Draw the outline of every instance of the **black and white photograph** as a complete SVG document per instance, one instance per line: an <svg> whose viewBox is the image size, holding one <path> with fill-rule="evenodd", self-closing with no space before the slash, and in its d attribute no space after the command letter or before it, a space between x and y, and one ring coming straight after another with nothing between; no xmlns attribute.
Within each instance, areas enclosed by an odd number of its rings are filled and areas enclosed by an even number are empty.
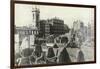
<svg viewBox="0 0 100 69"><path fill-rule="evenodd" d="M48 5L38 4L27 4L15 3L14 6L14 66L32 66L34 67L36 65L49 65L64 64L68 65L72 63L78 63L91 62L95 61L95 21L95 9L91 7L87 8L89 7L65 6Z"/></svg>

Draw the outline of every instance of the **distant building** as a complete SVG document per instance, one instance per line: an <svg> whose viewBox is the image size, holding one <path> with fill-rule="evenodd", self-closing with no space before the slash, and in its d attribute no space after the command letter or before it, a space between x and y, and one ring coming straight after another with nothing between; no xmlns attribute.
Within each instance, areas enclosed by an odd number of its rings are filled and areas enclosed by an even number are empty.
<svg viewBox="0 0 100 69"><path fill-rule="evenodd" d="M50 34L52 34L59 35L64 34L64 21L55 17L56 18L49 19L48 22L50 25Z"/></svg>
<svg viewBox="0 0 100 69"><path fill-rule="evenodd" d="M91 37L93 35L93 31L91 26L88 22L88 33L87 31L88 37Z"/></svg>
<svg viewBox="0 0 100 69"><path fill-rule="evenodd" d="M79 43L79 47L82 43L83 42L87 39L87 28L82 21L78 20L76 21L74 21L73 24L72 34L72 38L77 42L75 43Z"/></svg>
<svg viewBox="0 0 100 69"><path fill-rule="evenodd" d="M25 27L16 27L15 30L15 34L18 34L19 36L19 45L21 45L22 41L25 37L27 37L31 35L38 35L38 29L33 27L29 27L23 26ZM33 39L34 39L34 38L33 37Z"/></svg>
<svg viewBox="0 0 100 69"><path fill-rule="evenodd" d="M79 20L73 22L73 27L74 31L76 31L81 30L84 26L83 22Z"/></svg>
<svg viewBox="0 0 100 69"><path fill-rule="evenodd" d="M34 8L32 8L33 18L33 22L35 27L39 28L40 15L40 10L36 7Z"/></svg>
<svg viewBox="0 0 100 69"><path fill-rule="evenodd" d="M20 45L19 38L19 34L15 34L14 36L15 38L15 42L14 40L15 44L15 52L18 53L20 52L20 47L19 43Z"/></svg>
<svg viewBox="0 0 100 69"><path fill-rule="evenodd" d="M62 20L56 17L51 19L44 20L40 20L40 10L37 8L33 8L32 12L33 14L33 23L35 24L35 28L36 26L39 31L39 33L38 37L46 38L50 35L60 35L65 33L66 32L64 24L64 20Z"/></svg>
<svg viewBox="0 0 100 69"><path fill-rule="evenodd" d="M39 36L43 37L44 38L48 37L50 34L50 26L47 20L40 20L40 25L39 30L40 28L39 32Z"/></svg>
<svg viewBox="0 0 100 69"><path fill-rule="evenodd" d="M34 38L32 39L35 39L38 34L39 27L40 15L40 10L36 7L34 8L32 8L33 22L34 23L30 25L32 26L27 27L29 26L17 27L15 27L15 34L18 34L19 36L19 45L21 45L22 41L24 38L29 36L30 38L32 34L33 36L34 34ZM32 40L31 38L30 40ZM33 43L34 43L34 42L33 41Z"/></svg>
<svg viewBox="0 0 100 69"><path fill-rule="evenodd" d="M60 19L56 17L52 18L53 19L40 20L40 10L36 7L34 8L32 8L33 21L33 25L32 23L28 28L28 26L20 27L16 27L15 30L15 34L19 34L19 46L22 42L23 38L25 38L25 37L30 35L34 35L34 38L33 39L37 40L35 41L42 40L46 41L46 39L48 39L51 34L53 37L53 39L58 36L59 35L65 34L67 30L68 27L66 26L68 25L64 26L64 20ZM53 42L54 40L51 41Z"/></svg>
<svg viewBox="0 0 100 69"><path fill-rule="evenodd" d="M55 17L55 18L44 20L40 20L39 25L39 36L42 37L46 38L47 37L50 35L61 35L65 33L64 26L64 21Z"/></svg>

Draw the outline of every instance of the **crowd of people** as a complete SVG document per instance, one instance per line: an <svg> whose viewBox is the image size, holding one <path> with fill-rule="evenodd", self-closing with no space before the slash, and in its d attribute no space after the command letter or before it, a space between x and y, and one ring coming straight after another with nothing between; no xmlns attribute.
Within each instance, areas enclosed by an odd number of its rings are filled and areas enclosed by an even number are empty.
<svg viewBox="0 0 100 69"><path fill-rule="evenodd" d="M72 61L68 52L66 48L69 46L66 46L62 47L62 51L61 49L60 51L61 47L60 49L59 47L56 43L51 47L47 48L47 51L43 51L43 49L41 45L42 44L36 44L35 48L27 48L23 49L20 53L16 53L15 56L15 63L17 66L22 65L29 65L44 64L67 64L72 62ZM82 51L80 49L79 53L77 62L78 61L79 62L83 62L84 60L84 55ZM70 44L70 43L68 44L66 45L74 45L76 44L71 44L73 43Z"/></svg>
<svg viewBox="0 0 100 69"><path fill-rule="evenodd" d="M18 53L15 55L16 59L15 58L16 65L28 65L43 64L55 64L59 63L64 64L62 63L66 64L64 63L70 63L71 61L71 60L67 51L66 48L62 48L64 49L59 53L59 48L56 43L53 47L49 47L47 52L42 50L42 49L41 45L38 45L34 48L36 49L29 48L23 49L21 53L18 54Z"/></svg>

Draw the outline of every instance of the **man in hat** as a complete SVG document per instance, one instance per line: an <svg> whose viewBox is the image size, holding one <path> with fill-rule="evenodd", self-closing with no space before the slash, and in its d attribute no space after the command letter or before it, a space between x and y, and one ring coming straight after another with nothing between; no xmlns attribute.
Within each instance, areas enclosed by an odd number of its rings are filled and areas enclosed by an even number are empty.
<svg viewBox="0 0 100 69"><path fill-rule="evenodd" d="M47 64L51 64L56 63L56 59L54 51L52 47L51 46L48 50L46 57L46 62Z"/></svg>
<svg viewBox="0 0 100 69"><path fill-rule="evenodd" d="M71 61L70 57L65 47L64 47L59 56L59 63L64 64L72 62Z"/></svg>

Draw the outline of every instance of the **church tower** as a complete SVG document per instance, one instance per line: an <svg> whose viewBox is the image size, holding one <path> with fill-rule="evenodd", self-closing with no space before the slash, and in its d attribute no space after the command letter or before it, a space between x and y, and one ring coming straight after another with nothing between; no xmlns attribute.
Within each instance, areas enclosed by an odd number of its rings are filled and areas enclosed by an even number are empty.
<svg viewBox="0 0 100 69"><path fill-rule="evenodd" d="M40 16L40 10L36 7L34 8L32 8L33 18L33 22L35 27L39 28L39 24Z"/></svg>

